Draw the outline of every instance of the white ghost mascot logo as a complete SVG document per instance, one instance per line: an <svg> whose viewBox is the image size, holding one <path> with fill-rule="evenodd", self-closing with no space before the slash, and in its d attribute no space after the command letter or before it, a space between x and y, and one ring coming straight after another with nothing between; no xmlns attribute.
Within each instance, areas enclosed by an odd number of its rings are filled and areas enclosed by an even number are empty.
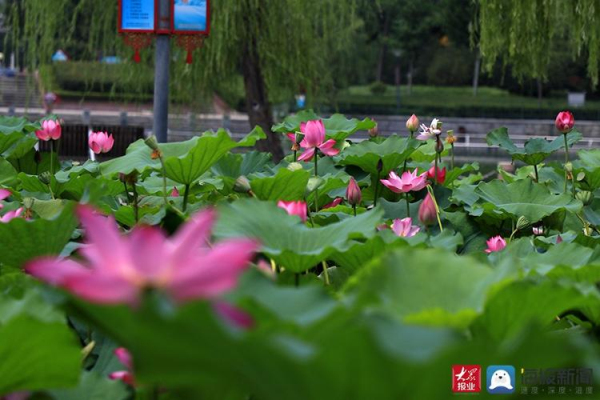
<svg viewBox="0 0 600 400"><path fill-rule="evenodd" d="M491 390L495 389L498 387L503 387L512 391L513 387L511 383L511 378L508 372L504 370L500 369L493 373L491 380L491 384L489 388Z"/></svg>

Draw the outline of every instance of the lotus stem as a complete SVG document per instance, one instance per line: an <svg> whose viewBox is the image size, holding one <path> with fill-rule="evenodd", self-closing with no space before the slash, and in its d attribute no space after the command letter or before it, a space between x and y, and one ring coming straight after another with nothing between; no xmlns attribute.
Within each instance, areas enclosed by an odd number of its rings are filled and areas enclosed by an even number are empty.
<svg viewBox="0 0 600 400"><path fill-rule="evenodd" d="M186 184L185 186L185 190L183 200L183 212L186 212L188 203L189 192L190 188L190 184Z"/></svg>
<svg viewBox="0 0 600 400"><path fill-rule="evenodd" d="M134 203L133 205L134 209L135 223L137 224L139 221L139 211L138 194L137 190L136 185L135 183L132 184L133 190L133 199Z"/></svg>
<svg viewBox="0 0 600 400"><path fill-rule="evenodd" d="M314 167L315 177L318 178L318 152L315 148L314 163ZM318 183L315 189L315 213L318 213Z"/></svg>
<svg viewBox="0 0 600 400"><path fill-rule="evenodd" d="M454 159L454 143L451 143L451 169L454 169L455 160Z"/></svg>
<svg viewBox="0 0 600 400"><path fill-rule="evenodd" d="M534 168L535 176L536 183L539 183L539 178L537 164L534 164Z"/></svg>
<svg viewBox="0 0 600 400"><path fill-rule="evenodd" d="M53 174L54 174L53 158L54 148L54 140L50 140L50 173Z"/></svg>
<svg viewBox="0 0 600 400"><path fill-rule="evenodd" d="M432 187L428 185L427 188L428 191L431 196L432 199L435 207L437 220L440 230L440 232L443 232L443 228L440 217L440 210Z"/></svg>
<svg viewBox="0 0 600 400"><path fill-rule="evenodd" d="M410 217L410 204L408 195L408 191L406 194L405 192L405 197L407 212L407 218Z"/></svg>
<svg viewBox="0 0 600 400"><path fill-rule="evenodd" d="M434 160L434 176L432 184L435 187L438 175L438 154L436 153Z"/></svg>
<svg viewBox="0 0 600 400"><path fill-rule="evenodd" d="M328 286L330 285L330 281L328 273L327 265L326 261L322 261L322 265L325 282L325 285Z"/></svg>
<svg viewBox="0 0 600 400"><path fill-rule="evenodd" d="M564 193L567 193L567 191L568 171L566 169L569 162L569 154L567 137L567 133L564 133L563 135L565 146L565 164L564 169L565 167L565 176Z"/></svg>
<svg viewBox="0 0 600 400"><path fill-rule="evenodd" d="M381 171L378 171L377 176L377 178L375 184L374 197L374 201L373 206L375 207L377 206L377 202L378 196L380 179Z"/></svg>
<svg viewBox="0 0 600 400"><path fill-rule="evenodd" d="M357 209L356 205L351 206L353 207L353 211L355 218L357 215Z"/></svg>

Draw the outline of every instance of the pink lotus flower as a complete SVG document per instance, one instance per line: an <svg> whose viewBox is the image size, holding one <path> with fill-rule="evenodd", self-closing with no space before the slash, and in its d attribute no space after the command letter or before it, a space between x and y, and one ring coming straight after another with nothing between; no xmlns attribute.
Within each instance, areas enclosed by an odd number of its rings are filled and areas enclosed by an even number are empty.
<svg viewBox="0 0 600 400"><path fill-rule="evenodd" d="M544 235L545 231L543 226L538 226L540 227L533 227L532 229L533 233L535 236L539 236Z"/></svg>
<svg viewBox="0 0 600 400"><path fill-rule="evenodd" d="M338 197L337 197L330 203L329 203L322 207L322 209L326 209L333 208L337 206L342 203L343 199L344 198Z"/></svg>
<svg viewBox="0 0 600 400"><path fill-rule="evenodd" d="M290 141L294 144L296 143L296 135L297 134L289 132L291 133L287 133L286 135Z"/></svg>
<svg viewBox="0 0 600 400"><path fill-rule="evenodd" d="M572 113L568 111L561 111L557 116L555 122L556 127L561 133L565 134L569 132L573 129L575 121Z"/></svg>
<svg viewBox="0 0 600 400"><path fill-rule="evenodd" d="M433 138L437 135L441 135L441 122L437 119L434 118L432 121L430 126L428 127L422 123L421 125L419 134L416 139L421 140L427 140Z"/></svg>
<svg viewBox="0 0 600 400"><path fill-rule="evenodd" d="M178 191L177 187L173 187L172 191L170 196L173 197L179 197L180 195L179 191Z"/></svg>
<svg viewBox="0 0 600 400"><path fill-rule="evenodd" d="M302 201L290 201L292 202L279 201L277 206L285 210L290 215L294 215L299 216L302 222L306 222L307 218L307 204Z"/></svg>
<svg viewBox="0 0 600 400"><path fill-rule="evenodd" d="M408 217L403 219L395 219L392 224L391 228L397 236L402 237L412 237L417 234L421 229L417 226L412 225L412 218Z"/></svg>
<svg viewBox="0 0 600 400"><path fill-rule="evenodd" d="M432 197L429 192L421 204L419 208L418 215L419 220L422 224L426 226L435 224L437 217L437 211Z"/></svg>
<svg viewBox="0 0 600 400"><path fill-rule="evenodd" d="M406 127L410 132L414 132L418 130L419 126L419 122L420 122L418 118L414 113L406 122Z"/></svg>
<svg viewBox="0 0 600 400"><path fill-rule="evenodd" d="M348 186L347 185L346 196L347 200L350 205L353 206L360 204L362 197L361 189L360 188L353 177L351 177Z"/></svg>
<svg viewBox="0 0 600 400"><path fill-rule="evenodd" d="M3 215L0 219L0 223L7 223L16 218L20 217L24 210L22 207L15 210L9 211Z"/></svg>
<svg viewBox="0 0 600 400"><path fill-rule="evenodd" d="M486 242L488 248L484 251L487 253L497 252L500 251L506 247L506 241L500 236L496 236L491 238Z"/></svg>
<svg viewBox="0 0 600 400"><path fill-rule="evenodd" d="M560 234L557 235L556 244L559 244L563 242L563 240Z"/></svg>
<svg viewBox="0 0 600 400"><path fill-rule="evenodd" d="M435 179L437 183L442 184L445 182L446 174L447 171L445 167L443 169L437 168L437 175L435 169L437 167L433 166L428 170L427 175L428 179L432 180L433 181Z"/></svg>
<svg viewBox="0 0 600 400"><path fill-rule="evenodd" d="M311 161L317 150L321 150L322 153L328 156L334 156L338 154L339 150L332 147L337 143L332 139L325 141L325 128L321 119L301 123L301 131L304 135L304 137L300 144L302 148L306 149L298 158L299 161Z"/></svg>
<svg viewBox="0 0 600 400"><path fill-rule="evenodd" d="M58 121L52 120L43 120L41 126L42 124L42 129L35 132L37 138L43 141L56 140L60 139L62 131L61 125Z"/></svg>
<svg viewBox="0 0 600 400"><path fill-rule="evenodd" d="M92 132L89 137L89 146L92 151L96 154L105 153L109 152L112 148L114 144L114 139L112 134L110 135L106 132Z"/></svg>
<svg viewBox="0 0 600 400"><path fill-rule="evenodd" d="M259 246L255 241L247 239L233 239L220 242L209 248L206 244L216 217L212 209L195 214L172 238L166 238L163 231L154 227L141 226L134 228L131 234L126 237L120 235L113 217L106 218L94 213L90 207L80 206L77 211L89 241L87 246L80 250L87 260L85 264L79 261L67 259L39 259L29 263L25 268L28 273L50 284L61 287L82 298L93 303L110 304L126 303L134 307L138 304L143 293L149 288L162 290L179 303L196 299L211 299L235 287L238 277L246 267Z"/></svg>
<svg viewBox="0 0 600 400"><path fill-rule="evenodd" d="M114 353L119 360L127 369L123 371L117 371L109 374L109 378L113 380L119 380L131 386L135 386L135 381L133 371L133 365L132 358L129 352L125 348L121 347L116 349L115 349Z"/></svg>
<svg viewBox="0 0 600 400"><path fill-rule="evenodd" d="M9 190L5 189L0 189L0 201L1 201L7 198L12 194ZM1 203L0 205L0 209L2 209L4 207Z"/></svg>
<svg viewBox="0 0 600 400"><path fill-rule="evenodd" d="M395 172L391 171L387 180L383 179L380 182L391 190L396 193L406 193L410 191L418 191L424 188L427 184L427 179L426 181L427 174L426 172L421 174L422 175L417 175L417 171L416 169L411 172L404 172L401 178L397 176Z"/></svg>

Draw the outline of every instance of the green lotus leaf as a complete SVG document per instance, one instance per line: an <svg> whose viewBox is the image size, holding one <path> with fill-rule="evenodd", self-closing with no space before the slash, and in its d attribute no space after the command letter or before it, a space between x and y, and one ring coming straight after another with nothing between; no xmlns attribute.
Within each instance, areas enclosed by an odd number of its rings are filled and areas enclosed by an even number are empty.
<svg viewBox="0 0 600 400"><path fill-rule="evenodd" d="M365 131L375 127L376 123L367 117L361 121L357 119L346 119L346 117L340 114L335 114L328 118L322 118L326 131L327 137L336 140L336 142L342 141L357 131ZM296 132L300 131L301 122L322 119L311 110L305 110L286 118L280 123L273 126L273 131L280 133Z"/></svg>

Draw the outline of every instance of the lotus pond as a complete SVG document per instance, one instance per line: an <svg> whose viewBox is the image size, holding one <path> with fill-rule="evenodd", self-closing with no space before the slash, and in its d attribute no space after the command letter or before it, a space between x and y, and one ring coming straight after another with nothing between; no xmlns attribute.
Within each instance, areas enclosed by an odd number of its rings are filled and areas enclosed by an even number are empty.
<svg viewBox="0 0 600 400"><path fill-rule="evenodd" d="M265 134L259 127L237 142L225 131L207 132L186 142L159 144L152 138L131 144L125 156L104 161L74 162L58 158L60 136L55 123L1 117L0 123L0 399L259 399L451 399L452 365L511 365L517 368L519 394L524 369L599 368L598 327L600 323L600 150L564 151L582 138L569 115L559 115L555 140L531 139L522 148L513 143L505 127L488 133L488 145L501 147L517 166L513 174L503 170L485 180L477 164L453 165L453 135L444 131L440 120L421 126L415 116L390 137L377 136L375 121L350 119L338 114L325 118L304 111L273 127L291 151L283 161L275 164L269 155L251 149ZM113 138L103 133L90 142L93 152L110 152ZM39 153L34 149L38 140L51 140L53 152ZM556 151L567 155L565 162L545 161ZM369 140L353 139L358 131L370 131ZM582 395L593 398L596 388L591 384Z"/></svg>

